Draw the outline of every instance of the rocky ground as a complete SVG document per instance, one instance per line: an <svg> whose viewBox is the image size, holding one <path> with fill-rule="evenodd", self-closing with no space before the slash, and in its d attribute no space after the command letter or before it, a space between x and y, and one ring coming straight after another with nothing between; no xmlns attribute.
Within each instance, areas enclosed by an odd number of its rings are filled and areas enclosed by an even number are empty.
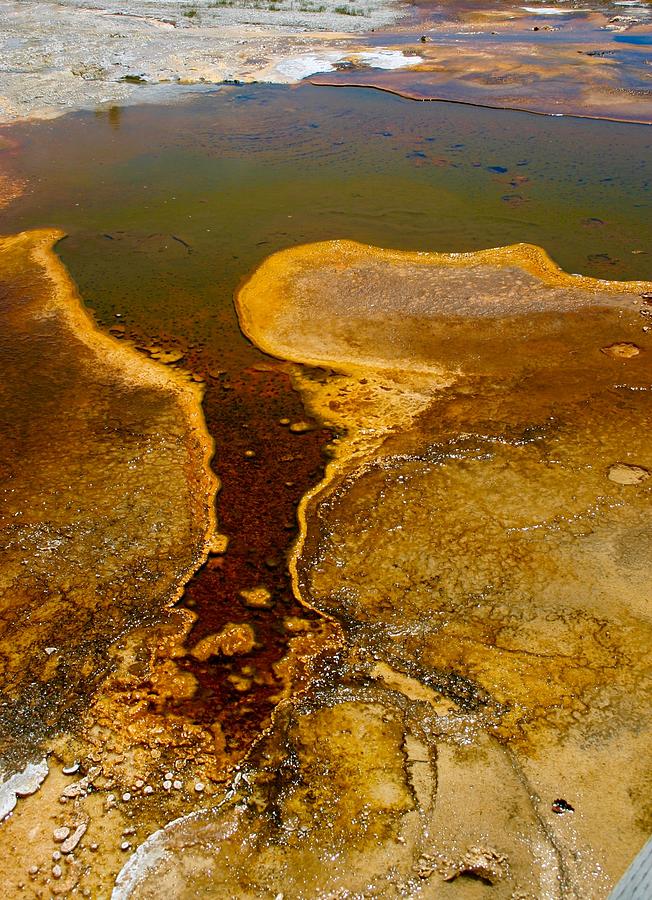
<svg viewBox="0 0 652 900"><path fill-rule="evenodd" d="M652 99L648 48L652 10L649 0L628 4L599 0L580 5L562 0L553 4L479 3L474 0L413 0L171 0L101 0L93 5L82 0L26 3L15 0L0 0L3 27L0 39L0 123L27 117L50 117L78 109L101 109L133 103L164 102L229 81L291 83L315 75L321 83L345 83L377 87L418 99L438 99L564 115L579 115L642 122L652 122Z"/></svg>
<svg viewBox="0 0 652 900"><path fill-rule="evenodd" d="M172 98L181 85L212 85L227 80L293 82L305 75L306 64L277 65L298 56L304 58L326 47L338 58L359 45L353 35L382 27L406 14L407 7L396 0L246 0L170 0L156 3L149 0L106 0L90 5L77 0L31 3L0 0L0 14L3 22L0 59L0 120L9 121L26 116L49 117L76 109Z"/></svg>

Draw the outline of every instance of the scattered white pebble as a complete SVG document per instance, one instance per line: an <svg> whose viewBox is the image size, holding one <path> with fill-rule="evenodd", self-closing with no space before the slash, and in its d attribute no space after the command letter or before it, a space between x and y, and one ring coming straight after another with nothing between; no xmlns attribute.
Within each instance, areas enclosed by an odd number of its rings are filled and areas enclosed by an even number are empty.
<svg viewBox="0 0 652 900"><path fill-rule="evenodd" d="M144 786L144 782L142 779L138 779L135 783L135 787L139 789L143 787Z"/></svg>
<svg viewBox="0 0 652 900"><path fill-rule="evenodd" d="M176 790L181 790L183 786L183 783L179 780L175 780L173 783L173 788Z"/></svg>
<svg viewBox="0 0 652 900"><path fill-rule="evenodd" d="M60 843L64 841L70 835L71 829L66 826L55 828L53 832L53 837L54 841Z"/></svg>
<svg viewBox="0 0 652 900"><path fill-rule="evenodd" d="M172 781L167 779L163 781L163 788L166 790L170 790L172 786Z"/></svg>
<svg viewBox="0 0 652 900"><path fill-rule="evenodd" d="M143 793L148 795L153 793L154 789L151 785L145 785L144 790L143 788Z"/></svg>
<svg viewBox="0 0 652 900"><path fill-rule="evenodd" d="M55 862L59 861L62 857L62 855L60 851L56 850L52 853L52 858L54 862Z"/></svg>
<svg viewBox="0 0 652 900"><path fill-rule="evenodd" d="M79 761L76 761L70 765L62 767L62 771L64 775L71 775L76 774L80 767Z"/></svg>
<svg viewBox="0 0 652 900"><path fill-rule="evenodd" d="M73 852L86 832L87 828L87 823L81 823L70 836L61 844L61 850L65 855Z"/></svg>
<svg viewBox="0 0 652 900"><path fill-rule="evenodd" d="M129 792L125 792L122 796L122 801L127 802L131 800L131 793Z"/></svg>
<svg viewBox="0 0 652 900"><path fill-rule="evenodd" d="M57 864L53 866L52 871L52 876L56 879L62 878L61 877L62 873L62 869L60 865Z"/></svg>
<svg viewBox="0 0 652 900"><path fill-rule="evenodd" d="M195 791L199 793L203 792L205 787L203 783L201 782L196 782L194 786Z"/></svg>
<svg viewBox="0 0 652 900"><path fill-rule="evenodd" d="M33 865L29 867L28 873L33 876L34 875L38 874L39 870L38 866L34 865Z"/></svg>
<svg viewBox="0 0 652 900"><path fill-rule="evenodd" d="M171 772L167 772L164 777L166 781L167 780L173 780L174 776L175 775Z"/></svg>
<svg viewBox="0 0 652 900"><path fill-rule="evenodd" d="M130 849L130 845L131 846L129 841L123 841L121 844L121 849L122 851L126 851Z"/></svg>

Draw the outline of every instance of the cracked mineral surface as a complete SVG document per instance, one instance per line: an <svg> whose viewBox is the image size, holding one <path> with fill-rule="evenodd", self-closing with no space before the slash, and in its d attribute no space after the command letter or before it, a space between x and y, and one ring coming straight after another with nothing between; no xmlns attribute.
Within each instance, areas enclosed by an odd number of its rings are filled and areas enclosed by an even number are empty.
<svg viewBox="0 0 652 900"><path fill-rule="evenodd" d="M338 432L324 481L305 497L300 509L301 535L292 560L295 588L305 602L339 624L342 639L323 655L317 677L301 697L278 705L270 732L253 748L221 805L181 818L147 840L118 877L113 898L216 896L310 898L340 896L473 896L486 884L496 898L604 897L650 829L649 696L650 483L644 478L609 478L614 465L648 472L652 465L651 340L641 327L640 297L651 289L646 282L608 282L564 274L540 249L527 244L468 254L403 253L332 241L289 250L269 258L239 291L238 308L244 331L264 350L295 362L294 378L314 418ZM611 355L600 351L616 343L637 344L639 354Z"/></svg>

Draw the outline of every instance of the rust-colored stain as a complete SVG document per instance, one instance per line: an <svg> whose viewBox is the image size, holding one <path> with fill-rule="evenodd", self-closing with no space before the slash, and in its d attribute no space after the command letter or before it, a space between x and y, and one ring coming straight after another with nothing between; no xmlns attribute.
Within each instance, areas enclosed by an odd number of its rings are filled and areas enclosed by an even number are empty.
<svg viewBox="0 0 652 900"><path fill-rule="evenodd" d="M211 466L221 485L216 501L217 538L212 542L217 549L187 583L178 607L187 609L196 619L185 641L185 653L174 652L176 669L193 677L198 687L188 695L166 696L164 704L155 690L151 704L163 725L169 715L218 733L214 771L223 771L243 756L269 722L273 708L295 678L301 681L301 672L289 671L283 663L293 637L321 632L324 619L295 599L288 567L288 554L298 534L297 508L303 495L322 480L325 460L324 448L334 434L307 418L304 406L283 366L275 361L239 368L232 358L227 372L206 348L187 349L171 336L159 334L154 339L116 325L112 333L174 367L181 367L204 384L202 406L206 424L216 447ZM241 623L252 628L254 636L253 646L209 652L211 637Z"/></svg>
<svg viewBox="0 0 652 900"><path fill-rule="evenodd" d="M301 606L293 596L286 555L297 535L296 509L302 495L323 477L323 448L332 435L322 427L296 434L289 426L306 418L301 400L284 372L271 366L267 370L249 369L237 375L208 376L203 406L207 424L217 446L213 466L223 485L217 503L219 530L230 538L225 554L213 556L189 582L181 602L199 616L187 642L191 648L205 636L219 631L229 623L249 623L255 631L256 645L244 655L218 656L201 663L190 654L179 665L197 678L199 688L194 698L177 704L177 711L199 724L219 720L229 750L241 755L267 723L281 687L273 668L282 659L297 628L314 626L317 615ZM267 608L248 603L239 592L263 585L271 596ZM187 360L194 372L212 368L206 356ZM297 626L296 618L307 623Z"/></svg>

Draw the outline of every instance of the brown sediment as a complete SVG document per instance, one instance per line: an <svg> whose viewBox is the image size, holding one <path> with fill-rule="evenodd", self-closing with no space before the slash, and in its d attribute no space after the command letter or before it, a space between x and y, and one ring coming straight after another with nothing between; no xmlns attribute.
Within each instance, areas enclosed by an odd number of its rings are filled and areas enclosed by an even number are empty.
<svg viewBox="0 0 652 900"><path fill-rule="evenodd" d="M323 482L303 499L300 509L301 534L292 559L295 590L305 603L340 622L347 642L298 700L278 706L271 730L247 758L225 805L178 821L149 839L119 877L114 896L147 898L167 889L176 895L321 897L344 891L370 896L439 895L448 881L463 896L473 896L477 881L491 883L494 897L604 897L649 831L649 638L645 607L652 551L648 533L651 464L650 341L639 312L647 282L614 283L564 274L536 246L520 245L472 254L399 253L338 241L277 253L260 267L237 296L244 330L265 350L296 362L294 377L314 418L338 432ZM601 351L616 344L637 344L639 354L618 357Z"/></svg>
<svg viewBox="0 0 652 900"><path fill-rule="evenodd" d="M32 753L48 738L79 725L79 715L114 666L118 640L143 623L159 621L182 592L184 584L206 555L215 528L214 497L217 484L209 465L214 448L202 417L200 389L99 332L81 305L72 282L51 247L64 235L51 229L1 238L4 326L1 359L5 391L2 399L4 475L2 521L5 557L2 581L3 755L19 757Z"/></svg>

